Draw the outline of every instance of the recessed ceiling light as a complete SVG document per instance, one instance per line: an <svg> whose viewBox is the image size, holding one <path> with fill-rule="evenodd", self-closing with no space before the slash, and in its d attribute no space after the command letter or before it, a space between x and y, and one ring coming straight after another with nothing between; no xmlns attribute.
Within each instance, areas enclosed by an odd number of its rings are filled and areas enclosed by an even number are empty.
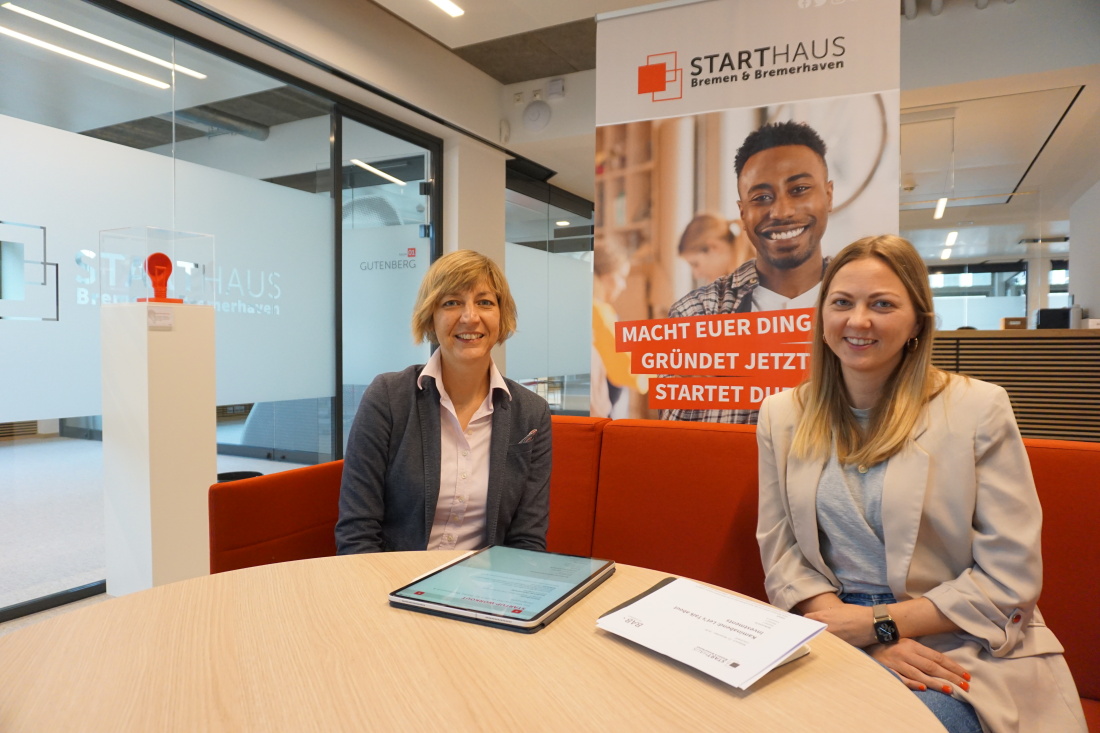
<svg viewBox="0 0 1100 733"><path fill-rule="evenodd" d="M407 185L406 182L395 177L357 159L350 159L351 163L385 179L396 184L403 186Z"/></svg>
<svg viewBox="0 0 1100 733"><path fill-rule="evenodd" d="M452 17L457 17L464 14L464 10L450 0L431 0L431 2Z"/></svg>
<svg viewBox="0 0 1100 733"><path fill-rule="evenodd" d="M555 222L557 227L562 227L569 226L570 222L565 220L560 220Z"/></svg>
<svg viewBox="0 0 1100 733"><path fill-rule="evenodd" d="M166 90L170 88L169 84L151 78L75 52L18 32L0 25L0 33L36 46L114 73Z"/></svg>
<svg viewBox="0 0 1100 733"><path fill-rule="evenodd" d="M950 231L947 235L945 243L945 247L952 247L956 243L958 236L958 231Z"/></svg>
<svg viewBox="0 0 1100 733"><path fill-rule="evenodd" d="M83 30L66 24L51 18L15 5L10 2L5 2L0 6L17 13L95 42L166 68L200 79L207 79L206 75L137 50Z"/></svg>
<svg viewBox="0 0 1100 733"><path fill-rule="evenodd" d="M943 260L949 259L951 255L951 249L944 249L940 255L940 259Z"/></svg>
<svg viewBox="0 0 1100 733"><path fill-rule="evenodd" d="M943 217L948 199L945 197L941 197L943 198L938 199L933 218L936 220L940 219Z"/></svg>

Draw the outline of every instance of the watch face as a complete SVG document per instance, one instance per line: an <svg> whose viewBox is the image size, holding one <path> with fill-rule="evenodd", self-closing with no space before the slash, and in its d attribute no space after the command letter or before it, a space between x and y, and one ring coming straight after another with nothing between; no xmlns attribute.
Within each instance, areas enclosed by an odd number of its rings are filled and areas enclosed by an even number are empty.
<svg viewBox="0 0 1100 733"><path fill-rule="evenodd" d="M894 621L890 620L883 620L875 623L874 626L877 638L880 643L887 644L898 641L898 634L897 627Z"/></svg>

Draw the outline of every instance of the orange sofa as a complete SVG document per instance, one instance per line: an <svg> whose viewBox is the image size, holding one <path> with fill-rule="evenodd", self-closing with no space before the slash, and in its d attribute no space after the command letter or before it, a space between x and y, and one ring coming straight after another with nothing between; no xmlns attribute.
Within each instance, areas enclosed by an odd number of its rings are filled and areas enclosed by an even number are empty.
<svg viewBox="0 0 1100 733"><path fill-rule="evenodd" d="M608 558L709 582L761 599L766 599L755 533L757 509L757 468L755 427L555 416L553 420L553 463L548 550ZM1100 558L1100 493L1100 444L1025 439L1044 512L1044 591L1040 602L1045 618L1066 647L1066 657L1078 685L1091 731L1100 733L1100 632L1095 609L1100 607L1100 584L1094 582L1096 561ZM335 462L212 486L209 495L211 572L335 554L334 534L342 462Z"/></svg>

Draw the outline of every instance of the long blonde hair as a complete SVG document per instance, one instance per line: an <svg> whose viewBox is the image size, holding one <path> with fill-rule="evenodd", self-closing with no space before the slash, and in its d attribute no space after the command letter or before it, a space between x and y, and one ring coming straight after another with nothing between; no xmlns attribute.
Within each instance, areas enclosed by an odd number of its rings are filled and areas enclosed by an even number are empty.
<svg viewBox="0 0 1100 733"><path fill-rule="evenodd" d="M847 246L832 260L823 277L817 304L809 376L795 394L803 413L794 436L792 451L802 458L827 457L834 446L840 464L870 466L886 460L900 450L911 435L925 405L945 387L947 375L932 365L932 344L935 328L935 316L927 268L910 242L893 234L862 238ZM885 384L883 397L872 410L866 430L862 429L852 412L852 405L843 378L839 360L823 339L823 309L833 279L844 266L854 261L871 257L877 258L888 266L901 280L916 312L918 328L915 347L903 349L901 362Z"/></svg>

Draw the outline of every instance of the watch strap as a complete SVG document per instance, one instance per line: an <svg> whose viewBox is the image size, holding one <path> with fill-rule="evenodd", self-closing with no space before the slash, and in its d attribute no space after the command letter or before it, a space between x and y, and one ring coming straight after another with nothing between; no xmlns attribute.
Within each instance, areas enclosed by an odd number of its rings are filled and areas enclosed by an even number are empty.
<svg viewBox="0 0 1100 733"><path fill-rule="evenodd" d="M886 604L875 604L872 608L874 622L873 626L876 638L879 643L886 644L896 643L900 638L897 626L888 611Z"/></svg>

